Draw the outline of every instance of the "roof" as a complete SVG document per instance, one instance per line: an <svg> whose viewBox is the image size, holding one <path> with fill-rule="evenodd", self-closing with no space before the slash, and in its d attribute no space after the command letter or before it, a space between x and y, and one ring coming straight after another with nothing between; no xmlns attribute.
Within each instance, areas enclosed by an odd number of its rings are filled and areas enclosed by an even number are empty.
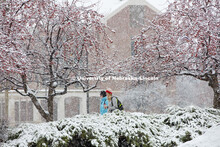
<svg viewBox="0 0 220 147"><path fill-rule="evenodd" d="M94 3L94 1L98 2L97 9L101 14L105 15L105 16L110 14L110 13L114 11L118 8L119 8L125 4L132 5L146 5L153 10L160 12L158 11L164 11L164 10L167 6L168 4L166 0L155 0L157 1L153 0L93 0Z"/></svg>
<svg viewBox="0 0 220 147"><path fill-rule="evenodd" d="M105 20L106 20L113 16L123 9L124 8L129 5L145 5L149 7L151 9L158 13L161 12L162 12L166 9L168 4L167 0L79 0L78 2L82 3L80 5L88 6L88 5L96 3L95 11L96 9L97 11L105 16ZM56 0L62 2L67 1L65 0ZM70 2L73 0L67 0Z"/></svg>
<svg viewBox="0 0 220 147"><path fill-rule="evenodd" d="M167 4L166 0L156 0L156 2L151 0L96 0L97 4L97 11L105 16L105 21L107 20L119 12L127 6L130 5L143 5L147 6L151 9L157 13L161 13L159 12L164 11L167 6Z"/></svg>

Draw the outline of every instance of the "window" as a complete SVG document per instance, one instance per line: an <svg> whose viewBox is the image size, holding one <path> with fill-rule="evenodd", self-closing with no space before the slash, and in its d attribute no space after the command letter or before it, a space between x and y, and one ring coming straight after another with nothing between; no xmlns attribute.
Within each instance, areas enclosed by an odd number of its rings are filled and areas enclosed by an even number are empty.
<svg viewBox="0 0 220 147"><path fill-rule="evenodd" d="M20 104L20 111L21 121L23 121L23 122L27 120L26 115L27 111L25 110L27 110L26 101L22 101Z"/></svg>
<svg viewBox="0 0 220 147"><path fill-rule="evenodd" d="M19 102L15 102L15 108L14 106L15 110L15 122L19 122L20 121L19 117L20 119L19 106Z"/></svg>
<svg viewBox="0 0 220 147"><path fill-rule="evenodd" d="M78 114L79 114L80 110L79 112L80 108L80 98L76 97L69 97L65 99L65 117L72 117Z"/></svg>
<svg viewBox="0 0 220 147"><path fill-rule="evenodd" d="M135 42L132 38L131 41L131 56L134 56L135 54L135 49L134 51L135 47Z"/></svg>
<svg viewBox="0 0 220 147"><path fill-rule="evenodd" d="M18 102L19 101L15 102L15 108L14 106L15 116L15 121L16 123L25 122L29 122L33 121L33 105L31 101L20 101Z"/></svg>
<svg viewBox="0 0 220 147"><path fill-rule="evenodd" d="M144 8L144 6L138 5L131 5L130 8L130 26L134 28L141 27L144 25L144 11L145 13Z"/></svg>
<svg viewBox="0 0 220 147"><path fill-rule="evenodd" d="M0 120L3 120L5 117L5 103L0 103Z"/></svg>
<svg viewBox="0 0 220 147"><path fill-rule="evenodd" d="M100 111L100 98L98 97L89 97L89 113L99 113Z"/></svg>

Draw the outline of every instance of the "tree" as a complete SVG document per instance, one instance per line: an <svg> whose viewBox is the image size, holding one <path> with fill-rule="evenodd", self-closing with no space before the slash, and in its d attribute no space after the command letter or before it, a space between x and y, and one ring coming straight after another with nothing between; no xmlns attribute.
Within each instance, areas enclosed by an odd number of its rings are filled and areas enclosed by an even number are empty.
<svg viewBox="0 0 220 147"><path fill-rule="evenodd" d="M0 54L0 71L8 72L16 72L20 73L24 71L21 71L26 68L27 68L28 64L25 53L21 50L21 43L17 43L29 34L23 33L26 32L26 25L28 20L29 19L25 20L27 18L21 17L23 18L19 18L20 14L24 12L24 10L28 10L24 7L27 2L31 4L35 2L33 2L23 1L25 2L19 1L14 1L10 5L9 1L5 0L0 2ZM21 66L24 68L23 69L19 68L17 68L17 66ZM32 16L32 14L29 9L28 13Z"/></svg>
<svg viewBox="0 0 220 147"><path fill-rule="evenodd" d="M21 72L13 72L12 68L8 71L12 72L5 78L13 84L13 89L23 96L29 97L43 118L47 121L53 121L53 109L54 98L57 96L66 94L67 90L70 86L78 83L83 89L84 93L90 90L97 86L98 80L89 88L79 77L104 76L107 70L104 66L106 57L102 48L106 47L110 41L105 31L107 28L101 21L102 16L92 9L93 5L85 7L83 6L77 6L78 2L79 1L75 0L71 3L66 2L64 5L60 5L52 0L42 1L43 0L26 1L20 2L20 0L9 0L5 2L9 8L7 13L12 13L12 20L18 20L12 24L19 25L17 29L25 28L18 33L14 30L16 32L14 37L16 41L15 44L24 55L25 64L19 64L13 61L13 68ZM44 110L40 104L38 99L44 99L47 101L48 111ZM46 87L48 89L46 96L39 96L38 91ZM17 22L26 21L22 26L17 24ZM12 58L17 58L13 53Z"/></svg>
<svg viewBox="0 0 220 147"><path fill-rule="evenodd" d="M220 33L219 26L220 17L219 0L177 0L170 4L166 12L158 15L156 18L149 22L151 24L144 28L136 38L135 47L135 51L136 55L131 58L132 65L134 65L136 73L139 73L145 71L146 75L152 75L168 77L172 76L183 75L191 76L201 80L207 81L213 90L214 94L214 100L213 102L214 108L220 108L220 45L219 38Z"/></svg>

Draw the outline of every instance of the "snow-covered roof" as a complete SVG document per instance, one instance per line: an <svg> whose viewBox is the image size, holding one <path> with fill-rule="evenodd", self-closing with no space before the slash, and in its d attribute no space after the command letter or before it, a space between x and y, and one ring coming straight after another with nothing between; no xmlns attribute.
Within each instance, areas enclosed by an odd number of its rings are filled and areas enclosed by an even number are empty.
<svg viewBox="0 0 220 147"><path fill-rule="evenodd" d="M106 4L108 3L106 3L104 2L108 0L102 0L103 6L101 8L103 9L100 9L100 13L103 13L105 16L105 20L107 20L119 12L127 6L130 5L145 5L149 7L151 9L157 13L159 13L159 10L145 0L121 0L123 1L117 0L110 0L113 1L112 4L112 5L115 4L115 6L113 7L111 7L108 5L108 8L112 8L108 10L107 7L107 5L103 5ZM104 6L106 6L106 9L104 9Z"/></svg>
<svg viewBox="0 0 220 147"><path fill-rule="evenodd" d="M128 5L145 5L147 6L156 12L163 12L167 8L168 2L167 0L80 0L78 1L80 5L84 5L84 6L93 4L95 3L96 5L95 10L97 10L97 11L105 16L105 18L109 18L109 16L111 16L115 14ZM58 0L57 1L62 3L67 0ZM73 0L68 0L70 2Z"/></svg>
<svg viewBox="0 0 220 147"><path fill-rule="evenodd" d="M93 4L95 1L96 5L96 9L97 11L105 16L104 20L105 22L110 18L116 14L129 5L144 5L148 7L157 13L158 13L162 12L166 10L168 4L167 0L158 0L154 1L150 0L93 0Z"/></svg>
<svg viewBox="0 0 220 147"><path fill-rule="evenodd" d="M99 3L98 5L98 9L97 10L102 14L106 16L110 15L111 13L116 11L124 6L129 5L146 5L153 10L157 12L162 11L167 7L167 1L165 0L158 0L154 1L150 0L97 0L95 1Z"/></svg>
<svg viewBox="0 0 220 147"><path fill-rule="evenodd" d="M145 0L100 0L99 6L100 8L98 10L100 13L105 15L105 17L106 17L112 14L113 12L113 14L118 12L126 6L129 5L146 5L153 10L157 12L158 12L160 11L148 2Z"/></svg>

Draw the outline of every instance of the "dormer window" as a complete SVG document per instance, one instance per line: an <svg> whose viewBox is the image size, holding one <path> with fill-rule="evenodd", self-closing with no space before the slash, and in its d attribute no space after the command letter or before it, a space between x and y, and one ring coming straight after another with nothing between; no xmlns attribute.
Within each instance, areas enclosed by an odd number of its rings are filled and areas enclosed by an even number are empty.
<svg viewBox="0 0 220 147"><path fill-rule="evenodd" d="M146 7L139 5L131 5L130 8L130 26L133 28L142 27L144 24L144 11L145 13L144 8Z"/></svg>

